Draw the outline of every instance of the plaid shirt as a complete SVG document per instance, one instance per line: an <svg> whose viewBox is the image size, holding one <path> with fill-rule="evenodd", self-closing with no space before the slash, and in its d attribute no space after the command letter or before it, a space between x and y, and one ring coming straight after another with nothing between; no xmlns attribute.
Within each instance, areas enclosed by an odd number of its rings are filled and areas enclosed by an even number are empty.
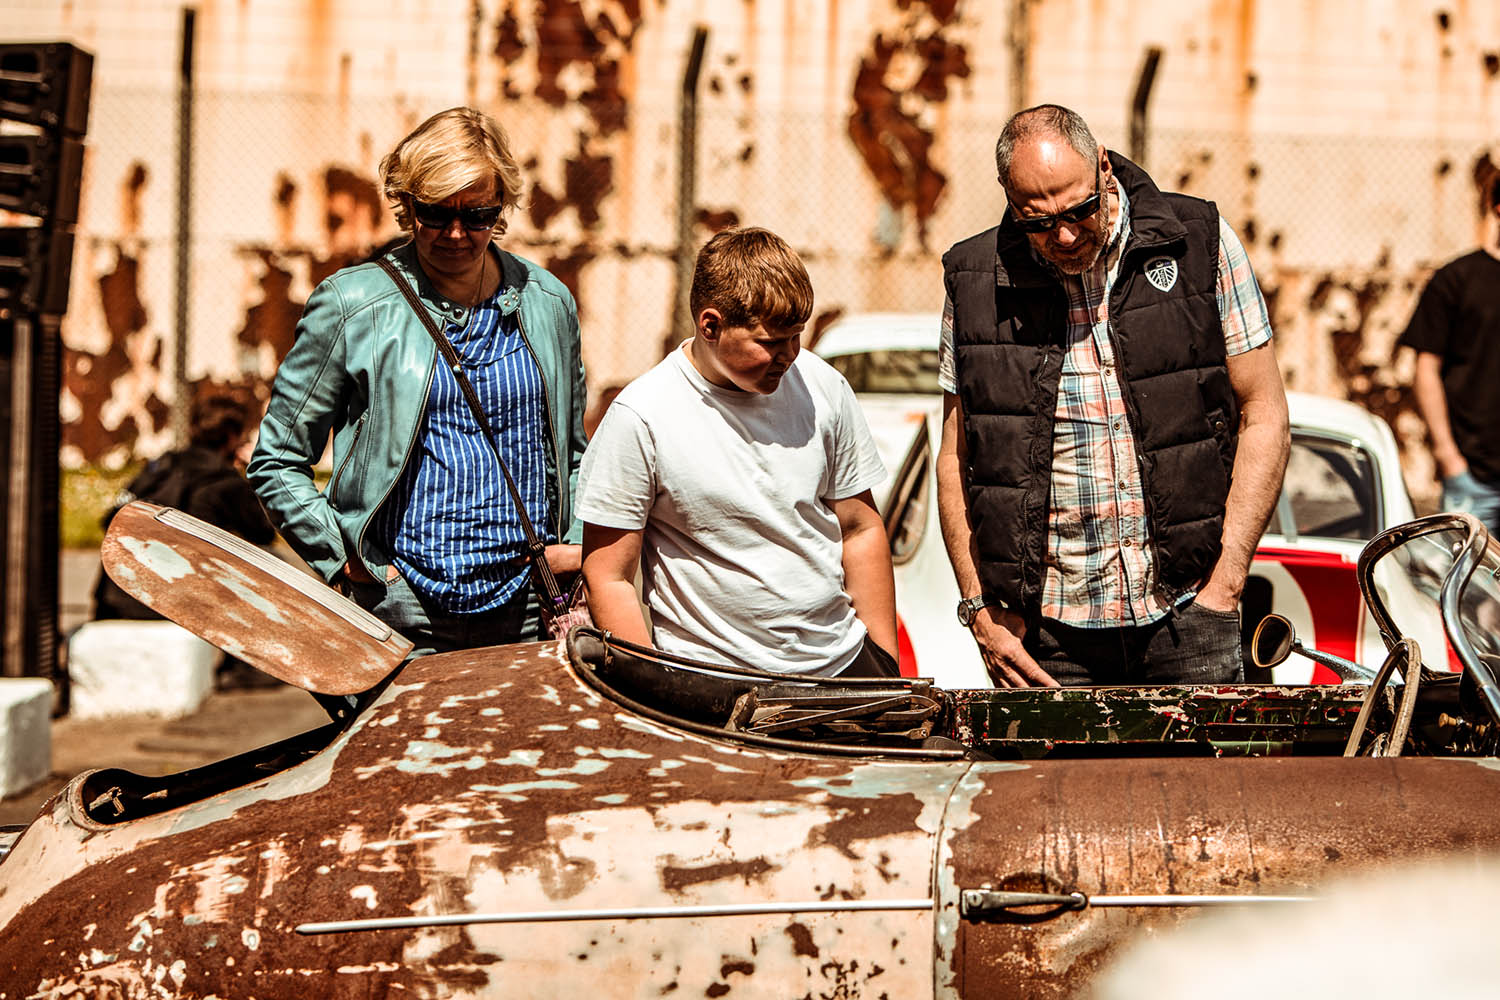
<svg viewBox="0 0 1500 1000"><path fill-rule="evenodd" d="M1046 562L1041 611L1045 617L1083 628L1143 625L1162 617L1168 610L1155 596L1155 573L1143 484L1108 329L1108 302L1130 232L1128 197L1117 186L1120 214L1094 267L1080 276L1057 273L1068 296L1068 350L1063 360L1055 419ZM1221 216L1217 278L1217 299L1228 355L1241 354L1267 343L1271 337L1270 318L1243 245ZM944 302L939 381L945 392L957 392L952 300Z"/></svg>

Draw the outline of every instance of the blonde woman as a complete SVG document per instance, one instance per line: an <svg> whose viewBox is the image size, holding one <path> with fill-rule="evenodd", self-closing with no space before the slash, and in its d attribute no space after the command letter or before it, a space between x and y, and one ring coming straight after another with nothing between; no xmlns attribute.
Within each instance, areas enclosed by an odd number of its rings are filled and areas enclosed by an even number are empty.
<svg viewBox="0 0 1500 1000"><path fill-rule="evenodd" d="M415 643L419 654L537 638L540 632L525 538L514 497L518 493L555 574L578 571L581 529L573 514L574 487L585 442L582 419L586 402L575 301L562 283L540 267L496 246L523 182L504 130L493 119L471 108L454 108L432 116L401 141L379 166L384 192L410 241L376 261L341 270L320 284L306 303L293 347L279 369L248 475L287 541L314 569ZM517 490L507 488L493 447L416 307L420 306L450 342ZM331 434L333 476L320 493L312 474Z"/></svg>

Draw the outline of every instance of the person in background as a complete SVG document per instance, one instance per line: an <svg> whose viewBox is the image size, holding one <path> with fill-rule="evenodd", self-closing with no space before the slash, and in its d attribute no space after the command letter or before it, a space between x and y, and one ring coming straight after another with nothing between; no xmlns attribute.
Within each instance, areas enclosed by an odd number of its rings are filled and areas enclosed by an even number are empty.
<svg viewBox="0 0 1500 1000"><path fill-rule="evenodd" d="M1218 683L1242 678L1239 600L1253 555L1277 498L1290 449L1287 406L1264 301L1241 243L1211 202L1160 191L1142 169L1098 143L1080 115L1054 104L1015 114L1002 131L996 150L998 176L1009 206L1000 224L952 247L944 256L945 305L940 354L940 383L946 395L938 468L940 522L962 597L956 617L972 632L996 685Z"/></svg>
<svg viewBox="0 0 1500 1000"><path fill-rule="evenodd" d="M586 410L584 418L584 429L587 437L591 438L609 407L624 388L624 384L609 384L599 390L592 405Z"/></svg>
<svg viewBox="0 0 1500 1000"><path fill-rule="evenodd" d="M799 674L888 677L898 676L893 572L887 536L870 492L886 472L849 384L830 365L800 348L800 335L814 305L811 283L799 257L783 240L761 228L722 231L698 255L690 296L696 336L625 388L606 410L584 457L579 506L584 528L583 568L594 623L624 639L700 660ZM648 632L633 582L640 565L653 628Z"/></svg>
<svg viewBox="0 0 1500 1000"><path fill-rule="evenodd" d="M1481 246L1438 269L1429 281L1398 343L1416 350L1413 390L1418 410L1427 427L1436 469L1442 483L1442 509L1473 513L1493 535L1500 534L1500 388L1500 178L1491 179L1485 192L1487 233Z"/></svg>
<svg viewBox="0 0 1500 1000"><path fill-rule="evenodd" d="M292 348L279 368L248 473L287 542L312 568L416 644L412 655L538 638L541 632L521 519L489 443L419 315L380 263L365 263L337 272L319 285L307 301ZM478 110L459 107L433 115L400 141L379 167L384 193L409 241L383 257L413 287L422 309L444 330L474 388L553 571L564 576L579 570L581 530L572 510L578 470L585 444L582 421L586 401L576 306L566 286L544 269L495 245L522 190L522 175L501 125ZM332 435L332 477L320 492L312 472Z"/></svg>
<svg viewBox="0 0 1500 1000"><path fill-rule="evenodd" d="M258 545L270 545L276 534L252 488L238 469L238 453L245 442L246 409L234 399L217 394L196 399L190 414L188 447L166 453L151 462L128 484L104 519L105 528L122 506L136 499L175 508ZM102 570L93 592L96 619L156 620L162 617L123 590Z"/></svg>

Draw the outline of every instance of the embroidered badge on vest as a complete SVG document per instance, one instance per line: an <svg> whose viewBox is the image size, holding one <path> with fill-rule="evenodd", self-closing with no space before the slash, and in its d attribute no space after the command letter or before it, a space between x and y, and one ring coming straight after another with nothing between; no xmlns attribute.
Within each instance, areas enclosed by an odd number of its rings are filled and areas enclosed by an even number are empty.
<svg viewBox="0 0 1500 1000"><path fill-rule="evenodd" d="M1163 256L1152 259L1145 264L1144 271L1146 278L1154 287L1163 292L1168 292L1174 287L1178 276L1178 265L1176 259L1168 256Z"/></svg>

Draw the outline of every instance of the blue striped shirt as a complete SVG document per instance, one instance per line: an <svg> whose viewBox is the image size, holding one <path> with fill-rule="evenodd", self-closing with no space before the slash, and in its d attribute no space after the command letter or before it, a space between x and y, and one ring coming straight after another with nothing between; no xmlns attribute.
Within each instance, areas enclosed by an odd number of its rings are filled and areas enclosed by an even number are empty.
<svg viewBox="0 0 1500 1000"><path fill-rule="evenodd" d="M523 529L493 453L447 365L439 357L428 398L425 418L401 478L375 520L376 537L413 590L446 613L475 613L495 609L520 592L530 578ZM550 525L545 453L548 444L544 389L540 372L523 339L515 313L503 311L496 297L473 308L466 328L450 323L446 331L480 400L537 533L547 542L557 541Z"/></svg>

